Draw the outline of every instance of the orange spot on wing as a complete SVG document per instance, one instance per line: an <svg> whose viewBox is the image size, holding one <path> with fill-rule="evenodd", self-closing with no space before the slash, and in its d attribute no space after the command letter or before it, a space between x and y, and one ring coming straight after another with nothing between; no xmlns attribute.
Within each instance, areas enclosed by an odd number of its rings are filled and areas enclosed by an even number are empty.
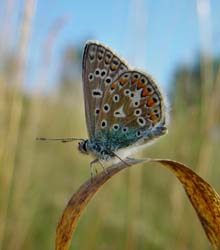
<svg viewBox="0 0 220 250"><path fill-rule="evenodd" d="M143 88L142 92L141 93L141 97L144 97L149 96L149 93L146 88L147 87Z"/></svg>
<svg viewBox="0 0 220 250"><path fill-rule="evenodd" d="M147 101L147 106L152 107L155 105L155 104L152 98L149 98Z"/></svg>
<svg viewBox="0 0 220 250"><path fill-rule="evenodd" d="M127 83L128 81L128 80L124 78L120 78L119 81L121 85L123 85Z"/></svg>
<svg viewBox="0 0 220 250"><path fill-rule="evenodd" d="M133 84L138 80L136 78L132 78L131 81L132 85Z"/></svg>
<svg viewBox="0 0 220 250"><path fill-rule="evenodd" d="M151 113L150 119L151 117L151 120L155 122L158 118L156 115L152 114Z"/></svg>
<svg viewBox="0 0 220 250"><path fill-rule="evenodd" d="M115 82L111 84L111 89L115 89L117 85Z"/></svg>
<svg viewBox="0 0 220 250"><path fill-rule="evenodd" d="M137 89L144 88L145 86L146 85L141 82L139 80L137 84Z"/></svg>

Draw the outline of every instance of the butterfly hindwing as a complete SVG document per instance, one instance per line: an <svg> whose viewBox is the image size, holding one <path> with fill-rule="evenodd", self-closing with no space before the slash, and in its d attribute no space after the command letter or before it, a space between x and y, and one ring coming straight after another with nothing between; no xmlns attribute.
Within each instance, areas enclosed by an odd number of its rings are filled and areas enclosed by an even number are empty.
<svg viewBox="0 0 220 250"><path fill-rule="evenodd" d="M90 139L95 136L95 132L96 126L101 108L101 104L107 88L124 72L128 70L128 67L125 62L124 62L109 49L105 46L101 44L94 42L87 42L84 50L83 59L82 72L84 92L85 109L86 117L87 127L89 134Z"/></svg>
<svg viewBox="0 0 220 250"><path fill-rule="evenodd" d="M119 78L110 85L106 90L103 97L101 105L102 109L96 124L96 131L100 131L108 134L111 139L117 141L119 147L126 147L133 144L138 141L142 140L141 144L145 143L159 136L163 135L166 131L165 109L166 109L162 95L154 80L149 76L138 71L128 71L121 74ZM120 139L124 142L120 144Z"/></svg>

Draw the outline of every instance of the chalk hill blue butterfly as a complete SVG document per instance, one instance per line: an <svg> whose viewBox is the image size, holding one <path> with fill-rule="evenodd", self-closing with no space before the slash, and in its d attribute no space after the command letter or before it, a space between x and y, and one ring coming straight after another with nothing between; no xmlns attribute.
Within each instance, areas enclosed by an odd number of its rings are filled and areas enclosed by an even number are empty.
<svg viewBox="0 0 220 250"><path fill-rule="evenodd" d="M87 42L84 50L82 66L82 72L84 96L86 121L89 137L89 139L80 139L79 148L80 152L93 155L95 159L91 164L98 162L102 163L116 157L120 159L120 152L128 153L130 149L134 149L140 146L146 145L153 140L163 135L167 132L167 127L168 109L163 96L156 82L147 74L143 73L138 70L133 70L118 56L108 47L98 42L91 41ZM77 138L68 138L66 139L48 139L51 140L60 140L63 142L77 140ZM45 138L37 138L41 140L49 140Z"/></svg>

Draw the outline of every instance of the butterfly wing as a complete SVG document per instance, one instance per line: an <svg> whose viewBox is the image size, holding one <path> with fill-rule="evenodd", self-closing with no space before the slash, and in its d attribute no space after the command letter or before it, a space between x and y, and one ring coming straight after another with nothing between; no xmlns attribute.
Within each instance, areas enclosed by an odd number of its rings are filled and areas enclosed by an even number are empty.
<svg viewBox="0 0 220 250"><path fill-rule="evenodd" d="M96 130L102 140L107 141L106 145L110 145L111 150L117 151L119 149L131 146L144 144L166 133L167 129L166 127L167 109L162 94L154 80L150 76L138 71L128 71L121 74L119 78L110 85L104 94L101 105L102 109L99 116L98 121L96 124Z"/></svg>
<svg viewBox="0 0 220 250"><path fill-rule="evenodd" d="M105 46L96 42L87 42L84 50L82 68L82 73L84 94L85 108L87 128L90 138L93 138L95 135L96 124L99 116L100 108L101 104L107 88L124 72L128 70L128 66L117 56L108 48Z"/></svg>

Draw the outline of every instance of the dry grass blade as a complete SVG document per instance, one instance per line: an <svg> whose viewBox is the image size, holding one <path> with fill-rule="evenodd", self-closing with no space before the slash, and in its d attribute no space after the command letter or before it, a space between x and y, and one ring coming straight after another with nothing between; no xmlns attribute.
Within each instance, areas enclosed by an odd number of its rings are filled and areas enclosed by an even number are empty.
<svg viewBox="0 0 220 250"><path fill-rule="evenodd" d="M216 191L206 182L199 176L194 172L186 166L181 163L170 160L152 159L152 160L160 163L171 169L182 184L194 208L205 231L208 238L212 245L214 250L219 249L220 243L220 198Z"/></svg>
<svg viewBox="0 0 220 250"><path fill-rule="evenodd" d="M219 196L212 187L194 172L186 166L181 163L170 160L145 158L143 159L130 159L130 158L125 161L130 165L126 165L122 162L113 165L94 177L93 180L89 180L83 184L73 196L72 196L65 209L57 227L56 238L56 250L68 250L69 248L71 237L77 225L79 219L84 209L90 200L103 184L114 175L124 169L130 166L145 162L157 162L169 168L173 172L183 185L184 188L197 214L209 240L213 246L213 250L217 250L220 242L220 200Z"/></svg>

